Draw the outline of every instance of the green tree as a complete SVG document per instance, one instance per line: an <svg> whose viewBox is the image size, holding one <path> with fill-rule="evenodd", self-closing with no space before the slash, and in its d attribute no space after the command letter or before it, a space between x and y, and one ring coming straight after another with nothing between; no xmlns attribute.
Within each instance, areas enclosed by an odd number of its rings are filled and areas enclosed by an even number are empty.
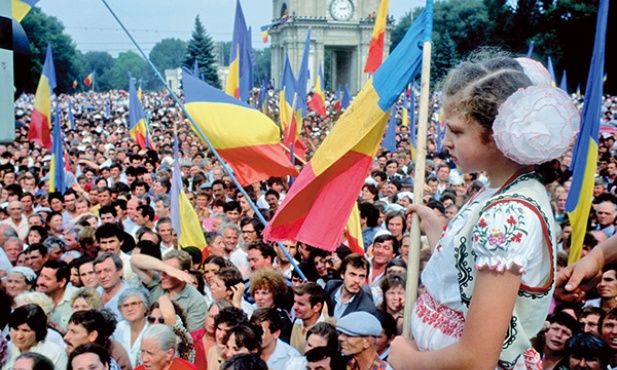
<svg viewBox="0 0 617 370"><path fill-rule="evenodd" d="M84 76L77 81L82 81L87 75L93 71L95 71L95 89L100 90L100 88L104 86L109 86L106 82L103 77L114 66L115 62L114 58L108 52L102 51L90 51L83 55L86 62L86 69L84 72ZM89 89L89 87L84 87L84 89Z"/></svg>
<svg viewBox="0 0 617 370"><path fill-rule="evenodd" d="M217 72L216 57L214 51L214 44L212 39L207 33L198 15L195 19L195 27L193 31L191 40L189 42L184 60L184 66L192 70L196 59L199 67L199 75L203 74L206 82L215 87L219 88L221 87Z"/></svg>
<svg viewBox="0 0 617 370"><path fill-rule="evenodd" d="M160 74L164 76L165 69L174 69L182 66L187 47L186 42L176 38L166 38L155 44L149 54L149 58L157 69ZM163 87L161 82L150 68L148 68L144 71L145 81L145 88L150 89L158 89Z"/></svg>
<svg viewBox="0 0 617 370"><path fill-rule="evenodd" d="M128 52L120 53L115 61L113 67L105 72L97 83L97 90L102 90L121 89L128 90L128 72L130 71L135 79L143 78L143 71L147 67L146 63L139 55L132 51L126 51Z"/></svg>
<svg viewBox="0 0 617 370"><path fill-rule="evenodd" d="M21 23L29 38L31 50L31 58L32 62L28 79L22 85L26 92L34 92L37 87L45 57L48 41L52 46L57 82L58 85L55 91L59 93L69 91L72 87L73 80L78 79L83 73L83 66L77 53L75 44L71 37L64 33L64 26L57 18L46 15L38 7L33 7Z"/></svg>
<svg viewBox="0 0 617 370"><path fill-rule="evenodd" d="M264 76L270 77L271 65L271 51L270 47L262 49L254 49L256 61L256 65L254 69L254 76L255 80L254 83L255 86L260 86Z"/></svg>

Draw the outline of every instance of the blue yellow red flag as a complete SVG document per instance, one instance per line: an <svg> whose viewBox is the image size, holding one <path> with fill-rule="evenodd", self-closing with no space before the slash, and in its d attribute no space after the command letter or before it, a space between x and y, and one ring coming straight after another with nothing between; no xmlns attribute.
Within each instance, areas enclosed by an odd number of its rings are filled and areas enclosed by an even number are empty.
<svg viewBox="0 0 617 370"><path fill-rule="evenodd" d="M418 45L420 41L425 41L424 34L426 23L433 21L427 14L432 14L432 2L428 2L425 10L416 19L401 42L364 86L350 107L343 114L310 161L305 167L274 216L264 231L264 239L271 241L300 241L321 249L332 251L338 246L344 229L379 146L389 118L391 107L406 87L422 58L422 51Z"/></svg>
<svg viewBox="0 0 617 370"><path fill-rule="evenodd" d="M132 74L128 71L129 79L129 125L131 138L138 144L140 148L146 148L146 137L145 114L142 106L139 100L135 86L133 81Z"/></svg>
<svg viewBox="0 0 617 370"><path fill-rule="evenodd" d="M197 214L190 202L184 191L179 163L180 159L178 147L178 140L177 133L174 133L174 157L175 161L173 170L170 195L171 201L171 205L170 209L171 215L172 227L176 232L178 236L178 243L180 247L185 248L191 246L196 247L203 251L207 245L204 235L203 229Z"/></svg>
<svg viewBox="0 0 617 370"><path fill-rule="evenodd" d="M347 240L347 244L353 253L364 255L365 253L365 249L362 236L362 230L359 211L357 203L354 203L350 216L346 224L345 229L345 236Z"/></svg>
<svg viewBox="0 0 617 370"><path fill-rule="evenodd" d="M299 110L300 117L304 117L306 115L307 105L307 89L309 74L309 65L310 43L311 30L309 27L305 41L302 59L299 72L298 73L298 80L296 86L296 92L298 96L297 100L296 111Z"/></svg>
<svg viewBox="0 0 617 370"><path fill-rule="evenodd" d="M251 42L252 42L242 9L241 5L239 0L237 0L235 13L234 28L230 53L230 62L228 78L225 92L228 94L245 102L248 101L249 91L253 87L252 74L252 70L256 63Z"/></svg>
<svg viewBox="0 0 617 370"><path fill-rule="evenodd" d="M262 39L263 43L267 43L269 38L268 33L269 35L269 31L272 25L270 24L268 25L262 26L260 27Z"/></svg>
<svg viewBox="0 0 617 370"><path fill-rule="evenodd" d="M601 116L603 88L602 83L602 71L604 71L604 64L606 44L606 36L609 0L600 0L598 11L594 45L581 117L581 128L574 147L571 168L573 172L571 187L566 202L565 208L572 226L571 243L568 263L572 263L580 259L584 237L587 230L587 222L591 207L597 158Z"/></svg>
<svg viewBox="0 0 617 370"><path fill-rule="evenodd" d="M280 144L280 131L274 122L253 107L218 90L193 76L184 68L182 78L185 97L185 107L201 131L208 139L212 145L233 170L236 177L242 186L246 186L270 177L297 176L298 173L289 160ZM191 128L197 132L196 127Z"/></svg>
<svg viewBox="0 0 617 370"><path fill-rule="evenodd" d="M365 73L372 74L378 69L381 64L383 59L385 38L388 13L389 0L381 0L377 14L375 18L375 22L371 40L369 46L368 56L364 70Z"/></svg>
<svg viewBox="0 0 617 370"><path fill-rule="evenodd" d="M66 191L66 187L64 173L64 154L62 136L61 132L62 132L60 116L58 105L56 103L54 118L54 123L52 139L52 146L50 167L49 180L49 192L59 192L63 195Z"/></svg>
<svg viewBox="0 0 617 370"><path fill-rule="evenodd" d="M324 80L322 68L320 64L316 80L315 81L315 88L310 101L309 106L312 110L316 112L319 116L324 118L326 117L325 96Z"/></svg>
<svg viewBox="0 0 617 370"><path fill-rule="evenodd" d="M84 79L83 83L87 86L89 87L93 85L95 77L95 72L94 70Z"/></svg>
<svg viewBox="0 0 617 370"><path fill-rule="evenodd" d="M53 58L51 43L48 42L45 60L42 71L41 77L38 84L35 96L34 107L31 116L31 121L28 132L28 140L48 149L52 149L51 132L51 96L54 90L57 85L55 68Z"/></svg>

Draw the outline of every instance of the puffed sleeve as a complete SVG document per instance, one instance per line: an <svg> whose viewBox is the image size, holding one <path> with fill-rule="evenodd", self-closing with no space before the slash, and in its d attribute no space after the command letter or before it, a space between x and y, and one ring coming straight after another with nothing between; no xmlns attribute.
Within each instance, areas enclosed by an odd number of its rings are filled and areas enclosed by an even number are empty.
<svg viewBox="0 0 617 370"><path fill-rule="evenodd" d="M531 265L535 265L534 261L538 256L543 245L543 239L542 226L538 217L526 204L514 201L509 201L491 205L482 212L473 230L473 236L472 249L476 256L476 269L488 268L499 272L503 272L511 269L525 275Z"/></svg>

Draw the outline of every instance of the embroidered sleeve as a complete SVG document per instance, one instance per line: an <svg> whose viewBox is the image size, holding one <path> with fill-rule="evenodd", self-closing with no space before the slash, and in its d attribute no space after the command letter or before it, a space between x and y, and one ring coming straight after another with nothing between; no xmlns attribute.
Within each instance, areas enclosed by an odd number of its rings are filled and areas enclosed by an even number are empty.
<svg viewBox="0 0 617 370"><path fill-rule="evenodd" d="M501 272L513 269L524 275L537 255L543 244L542 228L537 215L524 204L513 201L509 202L499 203L488 208L480 214L480 218L474 227L472 249L476 256L476 269L487 268Z"/></svg>

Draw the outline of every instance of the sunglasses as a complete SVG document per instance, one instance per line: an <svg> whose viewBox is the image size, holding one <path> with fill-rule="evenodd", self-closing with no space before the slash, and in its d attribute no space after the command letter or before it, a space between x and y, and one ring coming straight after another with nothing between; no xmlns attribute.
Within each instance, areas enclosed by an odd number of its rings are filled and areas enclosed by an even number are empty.
<svg viewBox="0 0 617 370"><path fill-rule="evenodd" d="M149 314L146 318L149 324L154 324L157 320L159 324L164 324L165 322L164 318L162 317L157 317L150 315Z"/></svg>

